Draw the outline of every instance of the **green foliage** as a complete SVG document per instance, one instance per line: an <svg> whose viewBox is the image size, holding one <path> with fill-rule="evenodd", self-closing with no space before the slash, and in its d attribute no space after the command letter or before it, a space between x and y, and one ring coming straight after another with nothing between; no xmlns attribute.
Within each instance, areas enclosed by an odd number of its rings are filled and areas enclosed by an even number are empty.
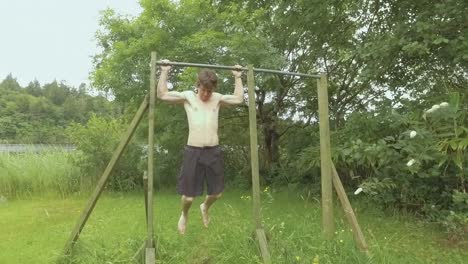
<svg viewBox="0 0 468 264"><path fill-rule="evenodd" d="M67 128L67 133L77 149L78 153L72 157L72 161L81 171L86 179L89 186L94 186L106 168L120 140L126 131L128 125L123 120L109 119L93 115L84 126L75 122ZM113 171L113 175L110 179L107 185L111 190L130 190L135 189L142 185L142 179L143 171L139 170L139 164L141 159L142 147L134 143L130 142L127 146L122 157L118 161Z"/></svg>
<svg viewBox="0 0 468 264"><path fill-rule="evenodd" d="M468 109L468 104L464 105L464 97L457 93L452 94L449 104L445 102L439 105L435 105L424 114L428 127L439 137L438 146L440 151L445 154L444 158L440 164L440 166L446 163L446 168L450 166L452 162L458 170L459 185L459 189L466 193L466 184L465 182L468 177L465 166L468 159L468 153L467 149L468 145L468 117L466 113Z"/></svg>
<svg viewBox="0 0 468 264"><path fill-rule="evenodd" d="M422 105L430 104L431 97L439 96L455 90L462 91L466 86L466 60L463 52L467 44L466 32L462 28L464 1L456 0L437 4L437 11L425 0L411 2L395 1L390 4L383 4L377 1L281 1L277 0L257 1L248 0L240 1L140 1L143 12L134 19L119 15L111 9L102 13L100 30L97 35L102 52L95 56L95 69L92 76L94 86L116 96L116 100L133 104L140 101L149 85L149 52L156 50L160 58L182 61L216 64L253 64L257 67L306 72L324 71L328 75L331 124L336 129L344 127L351 112L362 111L377 108L375 112L385 111L382 104L387 104L391 107L420 100ZM289 169L301 167L293 157L281 152L288 148L288 154L301 152L308 142L294 150L286 147L294 133L290 126L314 126L317 118L317 102L315 94L316 80L264 74L256 74L257 89L256 94L260 140L262 179L268 182L279 179L285 182L299 182L302 177L294 173L290 176L286 173ZM194 81L194 69L173 69L172 83L177 90L190 89ZM239 134L233 130L221 131L222 144L238 146L230 140ZM162 122L168 125L167 130L178 131L182 128L177 122ZM247 132L247 124L239 119L232 126ZM232 90L229 78L226 85L220 88L221 92L228 93ZM246 111L238 111L237 115L244 116ZM234 167L243 163L239 161Z"/></svg>
<svg viewBox="0 0 468 264"><path fill-rule="evenodd" d="M395 124L399 127L399 132L394 130L395 123L389 125L395 118L377 115L367 123L377 122L387 124L389 133L382 139L365 143L360 140L353 141L340 147L336 152L337 167L355 183L359 183L366 193L380 204L389 207L395 206L423 214L427 217L445 225L451 234L462 235L466 233L466 223L467 219L466 208L460 206L465 200L458 198L462 194L466 195L466 170L465 166L468 156L466 152L467 132L466 106L458 92L451 95L450 103L443 103L434 106L423 114L424 122L419 118L415 118L410 115L402 116L394 113L398 118L407 121Z"/></svg>
<svg viewBox="0 0 468 264"><path fill-rule="evenodd" d="M465 91L468 83L466 76L468 61L465 50L468 45L468 32L463 26L467 18L463 15L466 9L466 1L452 0L437 3L427 0L418 0L416 1L394 1L390 4L384 4L377 1L370 1L368 7L372 21L368 36L368 43L360 47L358 51L359 56L365 58L367 63L364 74L378 83L385 85L400 99L405 94L410 94L415 97L428 97L445 94L449 91Z"/></svg>
<svg viewBox="0 0 468 264"><path fill-rule="evenodd" d="M84 84L78 89L68 86L63 83L52 82L41 87L37 81L32 82L25 88L21 87L10 74L0 84L0 142L13 143L68 143L66 135L64 133L64 128L71 122L85 123L93 112L105 116L110 116L115 115L116 107L103 97L99 96L94 97L87 94Z"/></svg>
<svg viewBox="0 0 468 264"><path fill-rule="evenodd" d="M362 182L361 187L374 199L380 204L386 207L398 207L413 211L420 211L425 204L438 203L445 203L449 201L441 201L440 194L449 191L454 187L450 180L440 174L438 163L443 157L437 150L434 138L424 130L419 130L417 138L411 139L408 131L402 131L401 135L395 138L390 136L376 142L365 143L360 140L352 141L338 149L336 153L336 165L344 175L349 174L347 180L355 183Z"/></svg>
<svg viewBox="0 0 468 264"><path fill-rule="evenodd" d="M452 196L452 200L453 202L452 206L452 210L444 211L445 219L441 221L448 233L450 238L453 240L458 241L465 239L468 234L468 193L464 192L455 191Z"/></svg>
<svg viewBox="0 0 468 264"><path fill-rule="evenodd" d="M413 102L396 108L381 101L379 110L366 112L355 112L349 115L343 128L332 134L332 149L333 160L344 185L351 189L362 188L364 195L377 204L385 208L409 211L444 225L451 236L459 237L466 233L467 210L459 197L466 194L467 180L466 164L468 157L466 149L468 121L466 117L467 107L463 95L454 93L448 96L438 97L443 103L437 104L427 111L425 105L419 106ZM299 153L284 151L282 163L287 165L276 180L281 183L281 177L288 177L299 183L306 183L320 186L320 158L317 131L311 131L307 138L316 138L315 142L303 147ZM296 172L292 177L290 171ZM299 135L294 130L293 135ZM288 142L295 142L293 138Z"/></svg>

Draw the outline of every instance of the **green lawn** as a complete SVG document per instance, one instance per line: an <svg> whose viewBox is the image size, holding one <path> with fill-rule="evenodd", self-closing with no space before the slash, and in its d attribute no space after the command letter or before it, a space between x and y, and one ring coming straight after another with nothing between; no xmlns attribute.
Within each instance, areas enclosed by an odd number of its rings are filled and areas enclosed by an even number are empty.
<svg viewBox="0 0 468 264"><path fill-rule="evenodd" d="M315 257L320 263L468 263L467 249L460 246L448 246L441 231L433 226L425 225L410 217L388 216L362 203L356 204L358 218L370 248L372 258L361 253L355 248L352 236L342 217L338 206L335 214L337 231L334 241L324 241L321 237L321 224L320 205L316 199L302 199L295 194L283 192L270 195L263 194L263 212L265 229L268 234L270 252L274 263L312 263ZM195 201L185 237L177 234L176 225L179 215L179 197L171 192L156 193L155 198L155 230L157 242L157 257L160 263L259 263L258 250L252 236L252 216L251 201L247 192L231 191L215 204L211 213L212 220L209 229L203 228L198 208L201 198ZM31 263L54 263L62 251L65 243L80 213L87 201L87 197L63 199L41 198L0 202L0 264ZM106 193L99 201L81 235L72 257L66 259L65 263L132 263L131 258L144 240L146 231L143 194L110 194Z"/></svg>

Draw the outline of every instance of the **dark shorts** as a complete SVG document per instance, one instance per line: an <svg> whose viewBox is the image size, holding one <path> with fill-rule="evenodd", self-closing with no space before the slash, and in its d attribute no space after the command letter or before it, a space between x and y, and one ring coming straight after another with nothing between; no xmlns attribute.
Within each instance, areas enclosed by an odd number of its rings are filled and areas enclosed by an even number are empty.
<svg viewBox="0 0 468 264"><path fill-rule="evenodd" d="M224 189L224 163L221 150L219 146L205 147L195 147L186 145L184 149L183 160L177 186L177 190L179 194L189 197L201 196L203 194L204 182L206 181L208 195L216 195L221 193Z"/></svg>

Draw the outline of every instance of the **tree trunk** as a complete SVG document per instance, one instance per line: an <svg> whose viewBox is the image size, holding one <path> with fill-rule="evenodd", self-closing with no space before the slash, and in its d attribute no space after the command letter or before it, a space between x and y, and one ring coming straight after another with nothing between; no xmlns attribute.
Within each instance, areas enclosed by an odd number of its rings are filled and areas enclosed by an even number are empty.
<svg viewBox="0 0 468 264"><path fill-rule="evenodd" d="M279 161L279 134L277 131L276 124L273 120L273 122L263 124L264 142L265 142L266 152L266 161L268 169L269 170L271 170L272 166Z"/></svg>
<svg viewBox="0 0 468 264"><path fill-rule="evenodd" d="M269 176L274 165L278 162L279 158L279 141L280 135L277 130L277 115L275 112L266 110L264 105L266 92L261 90L256 92L257 96L258 112L257 112L259 124L262 130L263 136L263 142L265 149L265 164L264 169ZM271 178L262 173L264 180Z"/></svg>

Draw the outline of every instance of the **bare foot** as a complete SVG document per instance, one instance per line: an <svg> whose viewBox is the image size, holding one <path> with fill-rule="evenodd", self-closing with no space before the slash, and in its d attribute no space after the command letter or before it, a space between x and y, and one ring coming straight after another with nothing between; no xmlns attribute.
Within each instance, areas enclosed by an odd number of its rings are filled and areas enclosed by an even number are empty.
<svg viewBox="0 0 468 264"><path fill-rule="evenodd" d="M200 208L202 216L203 223L206 228L208 228L208 227L210 220L207 209L206 208L204 203L203 202L200 206Z"/></svg>
<svg viewBox="0 0 468 264"><path fill-rule="evenodd" d="M184 235L185 234L186 228L187 219L182 213L178 223L178 230L181 235Z"/></svg>

